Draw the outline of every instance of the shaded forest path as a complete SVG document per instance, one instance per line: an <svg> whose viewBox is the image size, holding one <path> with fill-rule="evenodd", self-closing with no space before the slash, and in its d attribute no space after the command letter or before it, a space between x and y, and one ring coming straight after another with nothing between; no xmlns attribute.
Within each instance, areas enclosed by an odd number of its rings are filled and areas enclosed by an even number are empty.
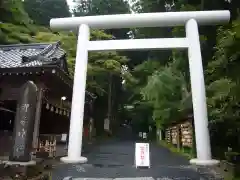
<svg viewBox="0 0 240 180"><path fill-rule="evenodd" d="M88 153L84 155L88 158L88 164L60 164L54 169L53 176L53 180L69 179L78 180L89 179L98 179L103 178L104 179L125 178L125 179L129 178L134 179L144 177L149 177L147 179L162 179L169 180L173 179L184 180L196 180L205 179L199 173L193 166L189 165L188 160L183 157L173 153L169 151L169 150L154 143L150 143L150 149L151 169L136 169L134 166L134 156L135 142L137 141L118 138L113 138L104 141L95 145Z"/></svg>

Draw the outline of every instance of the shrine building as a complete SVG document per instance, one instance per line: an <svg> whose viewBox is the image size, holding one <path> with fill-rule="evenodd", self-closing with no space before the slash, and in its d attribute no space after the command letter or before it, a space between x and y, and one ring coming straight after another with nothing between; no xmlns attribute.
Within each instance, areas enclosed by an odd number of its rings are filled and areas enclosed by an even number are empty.
<svg viewBox="0 0 240 180"><path fill-rule="evenodd" d="M70 113L72 94L73 81L71 77L68 69L66 52L60 47L60 42L49 44L28 44L6 45L0 45L0 148L0 155L8 152L11 146L11 140L14 124L17 103L20 96L19 91L23 84L29 80L34 82L37 86L38 91L37 104L35 116L35 122L33 136L33 147L38 146L38 137L43 134L60 135L69 131L70 117ZM88 121L91 115L91 105L94 98L93 94L86 92L85 115L84 121Z"/></svg>

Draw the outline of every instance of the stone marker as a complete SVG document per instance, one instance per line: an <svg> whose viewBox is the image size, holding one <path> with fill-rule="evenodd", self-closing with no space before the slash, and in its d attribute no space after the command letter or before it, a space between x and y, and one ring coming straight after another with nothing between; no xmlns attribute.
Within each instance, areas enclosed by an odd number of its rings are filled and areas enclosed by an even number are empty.
<svg viewBox="0 0 240 180"><path fill-rule="evenodd" d="M12 151L11 149L9 160L11 161L22 162L26 162L31 161L31 157L32 143L34 126L37 97L37 86L31 81L27 81L21 88L19 94L19 98L17 106L13 134L13 140Z"/></svg>

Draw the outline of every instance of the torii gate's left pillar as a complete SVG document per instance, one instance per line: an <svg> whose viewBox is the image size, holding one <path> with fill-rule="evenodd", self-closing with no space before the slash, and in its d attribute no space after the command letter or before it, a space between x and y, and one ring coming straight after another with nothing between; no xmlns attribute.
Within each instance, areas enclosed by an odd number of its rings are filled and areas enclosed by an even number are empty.
<svg viewBox="0 0 240 180"><path fill-rule="evenodd" d="M87 68L88 60L88 51L87 46L89 39L90 35L90 31L88 25L82 24L79 28L78 36L77 51L75 65L75 71L73 91L71 111L75 113L71 113L71 118L69 134L68 156L64 157L61 158L62 161L66 163L83 163L87 162L87 158L82 156L81 157L82 145L82 139L84 112L85 93L86 85Z"/></svg>

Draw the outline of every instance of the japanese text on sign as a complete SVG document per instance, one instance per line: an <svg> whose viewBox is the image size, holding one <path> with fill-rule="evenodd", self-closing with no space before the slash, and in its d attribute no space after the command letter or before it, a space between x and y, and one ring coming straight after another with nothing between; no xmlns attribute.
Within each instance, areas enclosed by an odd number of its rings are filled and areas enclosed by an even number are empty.
<svg viewBox="0 0 240 180"><path fill-rule="evenodd" d="M140 148L140 154L141 162L142 166L144 163L144 157L145 159L144 154L144 147L142 145Z"/></svg>
<svg viewBox="0 0 240 180"><path fill-rule="evenodd" d="M21 109L26 112L28 111L29 105L30 104L22 104L22 105Z"/></svg>
<svg viewBox="0 0 240 180"><path fill-rule="evenodd" d="M138 167L150 167L150 156L149 147L149 143L136 143L135 148L135 166Z"/></svg>
<svg viewBox="0 0 240 180"><path fill-rule="evenodd" d="M21 116L19 131L18 129L17 136L20 137L24 142L24 139L25 139L27 135L26 126L28 122L27 121L26 113L27 113L29 108L29 104L22 104L20 108L22 109L20 109L22 113L21 112L22 118ZM21 141L19 141L19 143L16 148L16 152L23 152L24 150L24 145L22 144L23 142ZM19 157L19 154L18 155Z"/></svg>

